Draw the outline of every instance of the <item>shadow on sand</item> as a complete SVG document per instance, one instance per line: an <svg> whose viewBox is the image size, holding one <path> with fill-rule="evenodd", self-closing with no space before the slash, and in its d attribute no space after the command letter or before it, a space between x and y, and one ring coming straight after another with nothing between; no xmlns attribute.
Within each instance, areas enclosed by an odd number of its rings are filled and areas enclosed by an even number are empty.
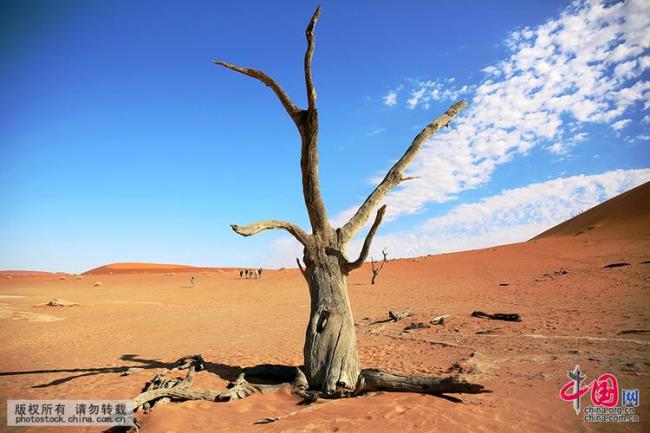
<svg viewBox="0 0 650 433"><path fill-rule="evenodd" d="M151 369L172 369L177 365L176 362L166 362L153 359L145 359L133 354L125 354L120 357L120 360L135 364L111 367L67 368L17 371L11 372L0 372L0 377L10 376L40 374L67 373L73 373L56 379L49 382L32 386L32 388L44 388L59 385L78 378L102 374L125 374L130 368ZM210 372L227 381L233 381L244 369L239 366L232 366L224 364L212 362L205 362L205 370Z"/></svg>

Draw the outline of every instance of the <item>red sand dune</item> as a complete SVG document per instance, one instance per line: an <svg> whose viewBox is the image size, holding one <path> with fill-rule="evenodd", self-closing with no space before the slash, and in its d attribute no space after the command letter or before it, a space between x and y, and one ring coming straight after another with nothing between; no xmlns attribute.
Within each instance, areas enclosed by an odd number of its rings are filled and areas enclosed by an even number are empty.
<svg viewBox="0 0 650 433"><path fill-rule="evenodd" d="M210 272L231 271L235 268L197 267L185 265L169 264L135 263L123 262L125 263L114 263L106 265L84 272L83 275L92 275L128 273L189 273Z"/></svg>
<svg viewBox="0 0 650 433"><path fill-rule="evenodd" d="M541 239L553 236L578 236L593 230L597 234L632 238L638 235L648 235L650 231L650 181L585 211L569 220L562 223L540 234L533 239Z"/></svg>
<svg viewBox="0 0 650 433"><path fill-rule="evenodd" d="M187 402L158 407L142 418L144 432L364 432L639 432L650 431L650 331L650 243L647 190L645 185L562 224L532 241L479 250L387 262L376 285L370 285L370 271L367 265L349 275L349 292L356 321L360 358L363 366L421 375L459 374L494 391L488 394L458 395L460 402L424 395L401 393L379 393L363 397L319 402L305 406L286 390L227 403ZM188 289L188 274L118 273L93 278L60 280L51 276L0 281L0 397L9 398L71 399L76 398L132 398L140 392L144 383L184 354L203 353L208 368L196 374L193 387L221 390L245 367L266 363L300 366L309 305L308 289L298 269L265 272L262 279L240 279L237 271L213 272L199 275L196 289ZM579 363L589 382L603 373L615 374L621 388L640 390L639 423L586 423L559 395L560 388L568 381L567 372ZM521 314L522 322L493 321L470 317L473 310ZM414 316L400 322L372 323L386 318L388 309L400 310L410 306ZM437 315L447 315L444 325L404 332L409 322L428 322ZM81 304L76 308L59 308L38 306L57 296ZM0 405L0 430L39 433L44 428L5 428L6 404ZM86 431L99 433L104 428L70 429L47 428L48 432ZM279 422L255 426L256 419L280 416ZM128 367L144 368L126 377L120 375ZM621 261L630 265L610 269L603 266ZM582 407L592 405L588 394L582 400ZM93 288L93 280L100 279L104 285Z"/></svg>

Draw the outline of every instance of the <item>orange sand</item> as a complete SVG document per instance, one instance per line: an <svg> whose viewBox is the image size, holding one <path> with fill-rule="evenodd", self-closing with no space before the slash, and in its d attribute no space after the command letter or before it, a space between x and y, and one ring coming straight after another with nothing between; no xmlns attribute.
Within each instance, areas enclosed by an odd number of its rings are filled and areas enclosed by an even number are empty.
<svg viewBox="0 0 650 433"><path fill-rule="evenodd" d="M311 406L298 406L299 399L284 391L227 403L189 402L157 407L143 418L145 432L487 432L650 431L650 333L618 334L624 329L650 329L650 264L641 263L650 260L650 220L632 226L619 219L576 235L575 225L561 237L550 234L534 241L474 251L387 262L377 284L371 287L367 265L350 275L349 289L358 329L359 350L363 366L421 375L440 375L461 371L470 381L482 383L494 393L460 396L461 404L433 396L401 393L380 393L358 398L318 402ZM199 373L194 386L223 389L240 367L266 363L300 365L309 304L307 287L298 270L266 271L261 279L240 279L238 271L199 273L196 289L189 288L189 273L171 276L141 268L139 273L115 273L62 280L57 276L20 276L0 280L0 429L14 432L98 431L102 428L6 428L6 399L133 398L155 373L184 354L203 353L209 368ZM638 424L586 424L558 394L574 364L579 362L589 381L605 371L617 375L621 387L641 390ZM473 310L521 313L521 323L483 320L469 317ZM412 308L414 316L401 322L371 325L373 321L386 318L388 309ZM401 329L412 321L428 322L437 315L449 315L444 325L404 333ZM82 305L73 308L39 307L56 296ZM273 424L253 425L260 418L293 414ZM130 365L146 368L123 378L120 373ZM608 270L602 267L612 262L627 262L632 265ZM568 270L567 275L551 275L562 267ZM624 211L636 216L634 202ZM582 399L583 407L590 404L588 395ZM92 287L98 279L104 285Z"/></svg>

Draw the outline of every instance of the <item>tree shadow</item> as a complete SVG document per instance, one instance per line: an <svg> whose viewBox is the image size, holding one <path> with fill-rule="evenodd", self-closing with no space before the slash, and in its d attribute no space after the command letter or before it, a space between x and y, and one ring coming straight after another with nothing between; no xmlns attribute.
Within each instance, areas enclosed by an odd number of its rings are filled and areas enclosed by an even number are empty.
<svg viewBox="0 0 650 433"><path fill-rule="evenodd" d="M123 354L119 360L137 364L135 365L129 365L109 367L69 368L30 370L7 372L0 372L0 377L9 376L40 374L67 373L74 373L48 382L32 386L32 388L45 388L62 384L78 378L102 374L124 374L131 368L138 368L147 370L152 369L172 369L177 365L176 361L168 362L158 360L139 357L135 354ZM227 381L233 381L244 369L239 366L234 366L213 362L205 362L205 370L210 372Z"/></svg>

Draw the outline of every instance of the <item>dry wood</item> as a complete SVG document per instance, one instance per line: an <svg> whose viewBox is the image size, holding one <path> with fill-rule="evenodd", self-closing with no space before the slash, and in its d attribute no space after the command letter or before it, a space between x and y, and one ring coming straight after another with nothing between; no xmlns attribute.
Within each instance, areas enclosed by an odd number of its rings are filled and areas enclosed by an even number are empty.
<svg viewBox="0 0 650 433"><path fill-rule="evenodd" d="M297 225L289 222L276 220L266 220L264 221L260 221L256 223L244 226L239 226L234 224L230 226L235 232L243 236L251 236L266 230L277 229L282 229L286 230L295 237L298 241L304 245L307 245L309 239L309 235Z"/></svg>
<svg viewBox="0 0 650 433"><path fill-rule="evenodd" d="M411 310L407 308L407 309L402 312L399 312L391 310L387 313L392 321L398 321L403 319L411 315Z"/></svg>
<svg viewBox="0 0 650 433"><path fill-rule="evenodd" d="M386 209L386 205L382 205L378 210L376 214L375 220L365 239L358 259L353 262L346 265L346 269L349 273L349 271L360 267L364 263L367 258L371 244L374 238L376 232L378 228L382 221ZM384 263L385 261L386 255L384 255ZM373 285L374 283L374 275L373 277Z"/></svg>
<svg viewBox="0 0 650 433"><path fill-rule="evenodd" d="M480 311L474 311L471 315L472 317L483 318L494 320L512 321L519 322L521 321L521 316L516 313L495 313L491 314Z"/></svg>
<svg viewBox="0 0 650 433"><path fill-rule="evenodd" d="M354 394L355 395L375 391L417 392L418 393L438 395L450 393L478 393L489 392L481 385L468 382L460 376L434 377L424 377L412 376L383 372L376 369L362 369Z"/></svg>
<svg viewBox="0 0 650 433"><path fill-rule="evenodd" d="M314 30L316 24L320 16L320 6L318 6L313 15L306 29L306 37L308 46L305 55L304 66L306 89L309 109L315 109L315 106L317 95L313 82L311 67L315 43Z"/></svg>
<svg viewBox="0 0 650 433"><path fill-rule="evenodd" d="M429 138L442 127L448 125L467 105L466 101L462 100L452 105L444 114L429 124L415 137L410 146L404 154L388 172L382 181L368 197L355 214L341 229L341 235L345 243L351 239L367 220L370 214L386 195L391 190L397 185L405 180L403 172L420 150L425 141Z"/></svg>
<svg viewBox="0 0 650 433"><path fill-rule="evenodd" d="M281 102L287 112L294 121L297 126L300 121L300 110L292 101L284 90L278 83L265 73L261 71L247 67L243 67L221 61L216 60L212 63L225 67L229 69L259 80L273 90Z"/></svg>

